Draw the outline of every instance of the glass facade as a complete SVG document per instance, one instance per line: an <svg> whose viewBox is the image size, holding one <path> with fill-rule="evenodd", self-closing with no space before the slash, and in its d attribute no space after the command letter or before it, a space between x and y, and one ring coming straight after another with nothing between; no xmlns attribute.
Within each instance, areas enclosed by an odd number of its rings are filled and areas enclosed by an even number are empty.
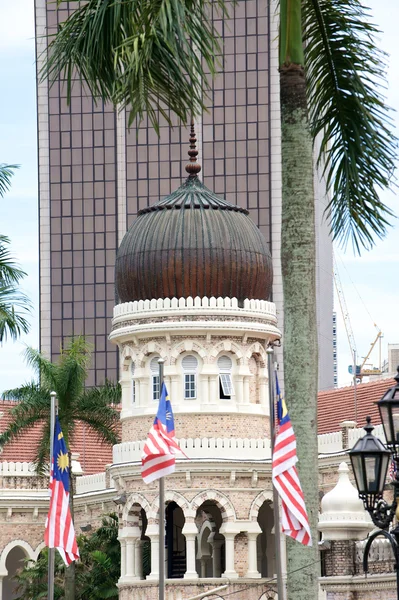
<svg viewBox="0 0 399 600"><path fill-rule="evenodd" d="M41 286L49 285L50 309L41 319L41 328L50 330L49 352L54 360L59 354L61 345L72 335L84 334L94 349L88 385L101 384L107 378L115 381L118 376L117 349L107 341L114 303L114 267L117 244L124 232L118 231L118 210L126 211L123 221L129 226L139 210L155 202L178 187L186 174L184 169L187 159L189 128L178 124L171 130L166 122L161 122L159 139L146 119L136 132L135 122L123 138L125 163L122 169L126 174L126 202L118 200L117 172L122 172L118 160L116 115L112 107L94 102L84 85L75 81L70 107L66 101L66 87L61 79L48 90L48 114L39 111L39 140L43 119L47 119L49 158L49 223L50 249L41 255L41 263L50 262L50 284L41 275ZM207 186L230 201L248 209L252 218L270 243L270 180L268 18L266 0L248 0L229 7L230 18L223 21L212 15L223 38L225 55L223 70L215 80L207 102L209 110L203 116L198 137L203 142L200 150L203 180ZM55 3L38 0L35 11L45 11L48 36L55 34L59 25L67 16L72 3L63 3L58 11Z"/></svg>

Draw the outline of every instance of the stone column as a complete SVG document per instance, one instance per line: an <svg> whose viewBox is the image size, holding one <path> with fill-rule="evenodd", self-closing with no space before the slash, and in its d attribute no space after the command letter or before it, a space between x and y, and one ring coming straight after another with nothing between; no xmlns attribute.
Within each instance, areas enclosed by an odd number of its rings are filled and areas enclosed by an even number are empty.
<svg viewBox="0 0 399 600"><path fill-rule="evenodd" d="M201 569L201 578L206 578L206 563L207 559L203 557L200 559Z"/></svg>
<svg viewBox="0 0 399 600"><path fill-rule="evenodd" d="M209 403L209 378L207 374L200 374L199 377L201 388L201 404L205 404Z"/></svg>
<svg viewBox="0 0 399 600"><path fill-rule="evenodd" d="M147 529L146 535L150 538L151 542L151 572L147 579L150 580L159 580L159 537L158 524L153 524L155 525L150 525Z"/></svg>
<svg viewBox="0 0 399 600"><path fill-rule="evenodd" d="M126 573L126 540L123 538L118 538L120 543L121 549L121 573L120 578L121 580L125 577Z"/></svg>
<svg viewBox="0 0 399 600"><path fill-rule="evenodd" d="M260 532L247 532L248 540L248 570L245 576L248 578L260 578L261 576L258 570L257 565L257 538Z"/></svg>
<svg viewBox="0 0 399 600"><path fill-rule="evenodd" d="M214 404L219 404L220 397L219 399L218 375L210 375L209 380L210 380L209 391L209 403Z"/></svg>
<svg viewBox="0 0 399 600"><path fill-rule="evenodd" d="M135 577L135 539L131 537L126 539L126 577Z"/></svg>
<svg viewBox="0 0 399 600"><path fill-rule="evenodd" d="M258 377L259 377L259 399L260 405L266 408L268 414L269 413L268 400L267 378L266 375L260 373Z"/></svg>
<svg viewBox="0 0 399 600"><path fill-rule="evenodd" d="M128 378L126 373L123 373L122 378L120 382L121 387L122 405L122 410L128 411L131 410L132 405L131 386L131 377Z"/></svg>
<svg viewBox="0 0 399 600"><path fill-rule="evenodd" d="M0 575L0 600L4 599L3 598L3 580L6 575Z"/></svg>
<svg viewBox="0 0 399 600"><path fill-rule="evenodd" d="M142 540L138 538L136 541L135 548L135 577L140 580L143 579L143 571L142 554L143 540Z"/></svg>
<svg viewBox="0 0 399 600"><path fill-rule="evenodd" d="M170 376L171 382L171 393L170 397L171 397L173 402L173 406L177 406L180 404L179 400L181 396L181 392L179 395L178 387L179 377L175 374L174 374Z"/></svg>
<svg viewBox="0 0 399 600"><path fill-rule="evenodd" d="M225 571L223 574L223 576L231 579L238 578L238 574L235 570L234 565L234 540L236 533L223 533L225 540Z"/></svg>
<svg viewBox="0 0 399 600"><path fill-rule="evenodd" d="M214 540L212 544L213 551L212 555L213 569L213 577L220 578L221 576L221 547L223 544L223 540Z"/></svg>
<svg viewBox="0 0 399 600"><path fill-rule="evenodd" d="M184 575L184 579L198 579L198 574L196 570L195 539L198 532L197 528L195 523L187 522L187 520L182 530L182 534L185 536L186 542L186 572Z"/></svg>
<svg viewBox="0 0 399 600"><path fill-rule="evenodd" d="M250 378L249 376L245 376L244 379L244 392L243 403L245 404L249 404L250 402Z"/></svg>
<svg viewBox="0 0 399 600"><path fill-rule="evenodd" d="M235 378L235 382L236 402L238 404L243 404L244 402L244 381L243 376L239 375Z"/></svg>

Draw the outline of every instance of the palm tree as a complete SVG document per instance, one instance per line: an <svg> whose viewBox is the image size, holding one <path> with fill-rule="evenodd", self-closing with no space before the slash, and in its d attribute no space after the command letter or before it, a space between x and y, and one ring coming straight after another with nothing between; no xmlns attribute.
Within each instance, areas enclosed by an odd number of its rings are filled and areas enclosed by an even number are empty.
<svg viewBox="0 0 399 600"><path fill-rule="evenodd" d="M31 304L27 296L19 290L18 285L20 280L27 274L17 267L7 248L11 241L6 236L0 235L0 343L8 337L15 340L20 335L29 331L29 324L25 316L29 311Z"/></svg>
<svg viewBox="0 0 399 600"><path fill-rule="evenodd" d="M10 414L11 419L7 429L0 434L0 445L2 446L14 440L38 423L42 429L35 459L38 472L42 472L49 457L50 419L50 391L56 391L58 401L58 414L65 441L68 447L73 443L77 422L85 423L100 440L111 445L117 443L119 438L118 432L119 412L113 407L120 402L121 393L119 384L114 384L108 381L100 387L84 388L91 359L91 347L82 336L72 339L61 352L58 362L54 363L35 349L27 348L26 353L27 362L36 372L39 382L33 381L15 389L4 391L4 399L17 401Z"/></svg>
<svg viewBox="0 0 399 600"><path fill-rule="evenodd" d="M392 134L389 113L382 96L385 57L375 42L376 29L371 23L366 10L358 0L280 0L280 59L283 195L282 224L282 266L284 297L284 354L286 399L297 436L300 474L315 541L317 520L317 341L315 295L315 255L313 142L318 135L320 142L319 164L325 172L330 198L326 214L334 238L345 244L351 240L356 250L372 247L375 237L384 237L391 211L379 200L379 190L389 186L394 166L396 143ZM217 69L221 43L207 15L212 6L222 12L227 10L223 0L128 0L112 2L90 0L68 18L50 44L49 58L42 74L54 81L62 71L67 80L69 97L75 72L87 82L94 96L127 108L132 122L147 112L154 127L158 130L158 115L168 118L165 106L187 123L192 113L199 114L204 104L210 78ZM300 600L317 598L317 549L288 543L288 561L293 572L288 581L288 596ZM197 58L201 55L206 69Z"/></svg>
<svg viewBox="0 0 399 600"><path fill-rule="evenodd" d="M8 337L15 340L20 334L29 332L29 323L23 315L29 312L31 304L26 295L19 291L18 286L20 281L27 274L17 267L12 258L7 247L10 243L10 239L3 235L0 235L0 343ZM14 170L18 168L18 165L12 165L0 164L0 197L3 197L9 189L11 184L11 180Z"/></svg>

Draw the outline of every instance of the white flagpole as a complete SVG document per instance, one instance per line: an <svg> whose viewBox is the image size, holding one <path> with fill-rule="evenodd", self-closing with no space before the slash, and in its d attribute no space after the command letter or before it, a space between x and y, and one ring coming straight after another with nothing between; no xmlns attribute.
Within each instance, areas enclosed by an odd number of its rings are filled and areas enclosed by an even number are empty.
<svg viewBox="0 0 399 600"><path fill-rule="evenodd" d="M273 508L274 516L275 546L276 567L278 600L284 600L284 587L282 575L281 552L280 520L279 501L279 497L275 487L273 484ZM275 393L274 376L273 359L274 351L272 347L268 347L266 352L268 356L268 376L269 398L270 426L270 433L272 457L273 459L275 436Z"/></svg>
<svg viewBox="0 0 399 600"><path fill-rule="evenodd" d="M165 596L165 511L164 488L164 479L162 476L159 480L159 600L164 600ZM161 397L162 386L164 379L164 359L160 358L158 361L159 367L159 394Z"/></svg>
<svg viewBox="0 0 399 600"><path fill-rule="evenodd" d="M52 469L54 449L54 432L55 428L56 406L57 405L56 392L51 392L50 395L51 400L50 409L50 474ZM49 548L48 553L48 600L54 600L54 579L55 557L55 548Z"/></svg>

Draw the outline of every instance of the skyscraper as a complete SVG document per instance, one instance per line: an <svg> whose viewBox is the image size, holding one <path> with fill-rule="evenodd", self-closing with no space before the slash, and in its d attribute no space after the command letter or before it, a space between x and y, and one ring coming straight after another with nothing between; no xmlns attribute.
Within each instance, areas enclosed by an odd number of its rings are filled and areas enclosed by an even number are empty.
<svg viewBox="0 0 399 600"><path fill-rule="evenodd" d="M38 82L40 230L40 289L41 349L56 359L63 339L73 334L84 333L95 347L89 383L100 383L106 378L117 379L117 353L107 338L114 300L114 267L116 250L127 228L140 210L177 188L182 181L189 134L188 127L177 125L172 130L165 122L161 124L159 139L146 120L140 125L137 136L135 124L128 132L125 115L100 102L95 103L83 84L75 83L70 107L66 102L66 89L60 79L50 89L47 82ZM268 241L273 258L274 268L273 300L277 305L280 327L283 323L283 304L280 261L281 191L281 160L278 64L276 44L277 28L275 16L268 14L268 0L247 0L230 7L230 18L223 21L214 13L215 26L223 37L225 57L223 70L214 81L208 107L197 127L204 184L231 202L246 208ZM317 264L318 318L320 334L320 388L333 387L332 340L331 322L332 308L331 241L320 216L324 202L323 183L318 181L316 186L318 201L316 225L317 235ZM46 52L46 36L56 33L58 25L68 17L69 3L63 3L58 11L55 3L36 0L36 21L38 68L39 72Z"/></svg>

